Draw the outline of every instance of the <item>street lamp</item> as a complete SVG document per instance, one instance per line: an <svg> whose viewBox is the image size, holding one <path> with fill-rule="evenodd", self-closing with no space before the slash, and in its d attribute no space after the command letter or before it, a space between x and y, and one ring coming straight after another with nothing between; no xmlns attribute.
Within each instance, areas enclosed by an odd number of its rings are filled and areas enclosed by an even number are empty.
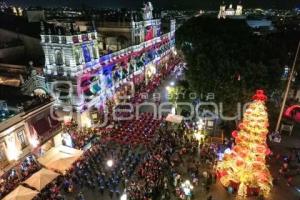
<svg viewBox="0 0 300 200"><path fill-rule="evenodd" d="M125 193L121 196L120 200L127 200L127 194Z"/></svg>
<svg viewBox="0 0 300 200"><path fill-rule="evenodd" d="M110 169L113 165L113 160L108 160L107 163L107 165Z"/></svg>
<svg viewBox="0 0 300 200"><path fill-rule="evenodd" d="M185 195L189 197L192 195L192 191L194 187L193 186L190 182L191 181L187 180L183 183L182 183L181 187Z"/></svg>

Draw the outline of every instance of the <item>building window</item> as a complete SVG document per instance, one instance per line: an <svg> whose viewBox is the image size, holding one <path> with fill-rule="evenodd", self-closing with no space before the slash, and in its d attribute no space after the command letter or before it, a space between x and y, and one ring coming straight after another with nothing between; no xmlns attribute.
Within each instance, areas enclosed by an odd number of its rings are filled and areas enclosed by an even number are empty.
<svg viewBox="0 0 300 200"><path fill-rule="evenodd" d="M66 66L70 66L70 61L68 57L66 55L65 60L65 64Z"/></svg>
<svg viewBox="0 0 300 200"><path fill-rule="evenodd" d="M21 145L22 149L24 149L27 145L27 143L25 133L23 129L22 131L21 131L17 133L17 137Z"/></svg>
<svg viewBox="0 0 300 200"><path fill-rule="evenodd" d="M51 66L54 62L54 59L52 54L50 54L49 57L49 62Z"/></svg>
<svg viewBox="0 0 300 200"><path fill-rule="evenodd" d="M76 65L78 65L82 64L82 59L81 54L78 48L77 50L76 48L75 53L75 57Z"/></svg>
<svg viewBox="0 0 300 200"><path fill-rule="evenodd" d="M45 36L45 43L49 43L49 37L47 36Z"/></svg>
<svg viewBox="0 0 300 200"><path fill-rule="evenodd" d="M62 67L57 67L57 75L62 76L64 75L64 68Z"/></svg>
<svg viewBox="0 0 300 200"><path fill-rule="evenodd" d="M55 59L56 65L60 66L63 65L63 56L61 51L59 50L58 49L55 53Z"/></svg>
<svg viewBox="0 0 300 200"><path fill-rule="evenodd" d="M97 59L97 49L98 51L97 46L93 46L92 48L93 56L94 59Z"/></svg>

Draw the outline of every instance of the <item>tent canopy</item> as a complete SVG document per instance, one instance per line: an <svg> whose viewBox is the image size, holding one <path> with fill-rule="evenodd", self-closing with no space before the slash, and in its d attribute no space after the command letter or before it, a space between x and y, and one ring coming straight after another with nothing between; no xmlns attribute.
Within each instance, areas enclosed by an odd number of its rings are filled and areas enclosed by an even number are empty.
<svg viewBox="0 0 300 200"><path fill-rule="evenodd" d="M27 184L29 186L34 188L40 191L47 185L53 181L53 180L59 176L59 174L50 170L43 168L34 174L23 183Z"/></svg>
<svg viewBox="0 0 300 200"><path fill-rule="evenodd" d="M179 124L182 122L183 118L183 116L179 115L168 114L167 118L166 116L166 121Z"/></svg>
<svg viewBox="0 0 300 200"><path fill-rule="evenodd" d="M19 186L14 190L2 199L5 200L32 200L38 193L38 192L25 187L20 185L21 186Z"/></svg>
<svg viewBox="0 0 300 200"><path fill-rule="evenodd" d="M72 164L82 156L83 152L82 150L79 150L64 146L60 146L58 147L54 147L49 150L46 154L38 159L39 163L46 167L46 168L57 171L63 174L72 167Z"/></svg>

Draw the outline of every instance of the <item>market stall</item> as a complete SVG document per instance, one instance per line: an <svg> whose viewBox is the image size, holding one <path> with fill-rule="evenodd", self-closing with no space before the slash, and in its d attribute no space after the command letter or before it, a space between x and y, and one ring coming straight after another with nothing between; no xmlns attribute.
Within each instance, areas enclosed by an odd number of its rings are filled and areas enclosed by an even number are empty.
<svg viewBox="0 0 300 200"><path fill-rule="evenodd" d="M38 162L48 169L50 169L56 171L60 173L65 174L67 170L71 169L74 162L76 161L82 156L83 152L82 150L79 150L64 146L57 146L59 147L54 147L52 148L41 157L38 160Z"/></svg>
<svg viewBox="0 0 300 200"><path fill-rule="evenodd" d="M60 175L59 174L50 170L43 168L34 174L28 179L24 182L27 185L31 187L36 189L36 190L40 191L50 183L56 178Z"/></svg>
<svg viewBox="0 0 300 200"><path fill-rule="evenodd" d="M19 186L14 190L3 198L3 200L30 200L34 198L38 193L38 192L25 187L20 185L21 186Z"/></svg>

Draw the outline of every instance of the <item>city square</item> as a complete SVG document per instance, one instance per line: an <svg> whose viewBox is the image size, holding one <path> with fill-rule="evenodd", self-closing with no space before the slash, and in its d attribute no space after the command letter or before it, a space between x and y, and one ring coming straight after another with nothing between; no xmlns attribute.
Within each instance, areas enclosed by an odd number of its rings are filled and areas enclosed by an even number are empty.
<svg viewBox="0 0 300 200"><path fill-rule="evenodd" d="M292 0L272 5L255 1L230 3L226 2L210 3L204 0L199 2L189 0L185 3L174 1L133 2L124 4L115 0L99 2L92 0L85 1L25 2L16 0L11 2L0 1L0 199L7 200L191 200L232 200L236 199L259 200L300 200L300 91L299 87L300 15L300 4Z"/></svg>

